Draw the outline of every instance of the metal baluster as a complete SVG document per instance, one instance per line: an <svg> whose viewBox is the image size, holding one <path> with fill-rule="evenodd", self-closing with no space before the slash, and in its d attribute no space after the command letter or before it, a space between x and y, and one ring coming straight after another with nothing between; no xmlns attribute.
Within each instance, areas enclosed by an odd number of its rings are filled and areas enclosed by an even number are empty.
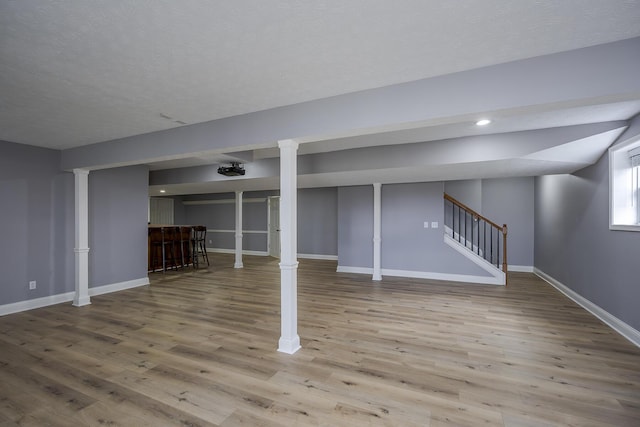
<svg viewBox="0 0 640 427"><path fill-rule="evenodd" d="M491 228L490 231L490 262L493 263L493 228Z"/></svg>

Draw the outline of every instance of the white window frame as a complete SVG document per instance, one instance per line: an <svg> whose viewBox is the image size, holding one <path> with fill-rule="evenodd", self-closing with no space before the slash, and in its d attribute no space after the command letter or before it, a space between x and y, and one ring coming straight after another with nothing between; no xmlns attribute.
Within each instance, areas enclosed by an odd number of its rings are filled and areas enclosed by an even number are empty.
<svg viewBox="0 0 640 427"><path fill-rule="evenodd" d="M634 195L634 185L637 185L637 180L633 183L633 174L630 153L632 150L640 148L640 135L623 143L612 146L609 150L609 203L610 209L609 222L609 229L623 231L640 231L640 198L636 187Z"/></svg>

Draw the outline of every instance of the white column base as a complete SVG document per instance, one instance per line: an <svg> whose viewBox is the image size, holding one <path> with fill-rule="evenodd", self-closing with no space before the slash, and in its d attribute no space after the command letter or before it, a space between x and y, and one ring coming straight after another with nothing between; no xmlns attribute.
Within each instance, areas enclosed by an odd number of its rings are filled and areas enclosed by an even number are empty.
<svg viewBox="0 0 640 427"><path fill-rule="evenodd" d="M289 339L282 337L279 340L279 346L277 351L288 354L293 354L301 348L299 335Z"/></svg>
<svg viewBox="0 0 640 427"><path fill-rule="evenodd" d="M81 297L75 296L72 305L78 307L89 305L91 304L90 298L89 296L85 296Z"/></svg>
<svg viewBox="0 0 640 427"><path fill-rule="evenodd" d="M290 264L280 263L281 275L281 335L278 345L278 351L289 354L293 354L301 348L300 339L297 333L297 277L298 261Z"/></svg>
<svg viewBox="0 0 640 427"><path fill-rule="evenodd" d="M235 259L234 268L238 269L243 267L242 248L242 244L243 234L236 234L236 240Z"/></svg>

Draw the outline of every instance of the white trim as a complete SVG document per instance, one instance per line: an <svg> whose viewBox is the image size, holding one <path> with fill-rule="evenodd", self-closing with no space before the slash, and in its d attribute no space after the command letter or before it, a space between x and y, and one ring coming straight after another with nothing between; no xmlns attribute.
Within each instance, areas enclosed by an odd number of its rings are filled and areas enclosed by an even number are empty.
<svg viewBox="0 0 640 427"><path fill-rule="evenodd" d="M339 256L335 255L331 255L311 254L303 254L297 253L297 258L307 259L324 260L330 260L337 261Z"/></svg>
<svg viewBox="0 0 640 427"><path fill-rule="evenodd" d="M117 283L105 285L89 288L89 296L94 296L106 294L120 291L143 286L150 284L148 276L142 278L136 279Z"/></svg>
<svg viewBox="0 0 640 427"><path fill-rule="evenodd" d="M243 214L243 191L236 191L235 194L236 195L235 202L235 259L234 268L243 268L243 261L242 257L243 243L242 222Z"/></svg>
<svg viewBox="0 0 640 427"><path fill-rule="evenodd" d="M373 214L373 267L372 280L379 281L382 279L381 266L381 183L374 183L373 186L374 193Z"/></svg>
<svg viewBox="0 0 640 427"><path fill-rule="evenodd" d="M0 305L0 316L21 312L44 307L73 301L75 294L74 290L70 292L27 300L8 304Z"/></svg>
<svg viewBox="0 0 640 427"><path fill-rule="evenodd" d="M89 196L88 181L89 171L81 169L74 169L74 224L75 236L74 234L75 270L75 293L73 301L74 306L82 306L90 304L90 298L88 294L89 272L89 260L88 256L89 248L88 200Z"/></svg>
<svg viewBox="0 0 640 427"><path fill-rule="evenodd" d="M344 266L338 265L336 269L337 274L338 273L345 273L366 274L371 275L373 272L373 268L367 267Z"/></svg>
<svg viewBox="0 0 640 427"><path fill-rule="evenodd" d="M484 259L484 251L460 234L455 232L449 227L445 225L444 227L445 231L445 234L452 238L455 241L464 246L469 250L475 253L479 256Z"/></svg>
<svg viewBox="0 0 640 427"><path fill-rule="evenodd" d="M631 171L632 165L629 155L629 151L640 148L640 135L637 135L624 142L613 145L608 149L609 163L609 229L613 231L625 231L640 232L640 224L638 224L637 211L638 207L633 205L631 190Z"/></svg>
<svg viewBox="0 0 640 427"><path fill-rule="evenodd" d="M640 332L592 302L585 298L557 280L535 267L533 272L539 277L547 282L559 291L589 312L620 334L636 346L640 348Z"/></svg>
<svg viewBox="0 0 640 427"><path fill-rule="evenodd" d="M456 274L450 273L426 272L400 270L386 269L382 269L382 274L386 276L390 276L410 278L415 278L447 281L484 284L497 285L504 285L504 282L495 277Z"/></svg>
<svg viewBox="0 0 640 427"><path fill-rule="evenodd" d="M461 243L444 233L444 243L457 251L493 276L493 277L498 283L494 284L506 285L506 280L505 273L501 270L480 256L472 252Z"/></svg>
<svg viewBox="0 0 640 427"><path fill-rule="evenodd" d="M518 265L508 265L508 271L517 272L535 273L534 272L534 267L532 266Z"/></svg>
<svg viewBox="0 0 640 427"><path fill-rule="evenodd" d="M0 305L0 316L16 313L73 301L76 292L72 291L65 293L37 298L3 305ZM148 277L141 278L123 282L100 286L88 289L89 296L93 296L105 294L147 285L149 285L149 281Z"/></svg>
<svg viewBox="0 0 640 427"><path fill-rule="evenodd" d="M207 229L208 234L209 233L236 233L236 230L216 229ZM268 230L242 230L242 234L268 234Z"/></svg>
<svg viewBox="0 0 640 427"><path fill-rule="evenodd" d="M235 254L235 249L215 248L208 247L207 246L206 251L210 253L216 253ZM266 256L268 256L268 252L264 251L242 250L243 255Z"/></svg>
<svg viewBox="0 0 640 427"><path fill-rule="evenodd" d="M640 232L640 225L628 224L611 224L609 227L610 230L615 231L627 231Z"/></svg>
<svg viewBox="0 0 640 427"><path fill-rule="evenodd" d="M213 200L207 200L187 201L183 201L182 204L187 206L192 205L200 205L223 204L235 204L235 199L215 199ZM242 203L259 203L266 202L267 198L245 198Z"/></svg>
<svg viewBox="0 0 640 427"><path fill-rule="evenodd" d="M383 276L387 276L436 280L481 284L504 285L504 284L494 277L456 274L449 273L427 272L413 271L405 270L387 269L383 268L381 271ZM373 268L368 267L338 266L335 272L342 273L346 273L365 274L369 275L373 273Z"/></svg>

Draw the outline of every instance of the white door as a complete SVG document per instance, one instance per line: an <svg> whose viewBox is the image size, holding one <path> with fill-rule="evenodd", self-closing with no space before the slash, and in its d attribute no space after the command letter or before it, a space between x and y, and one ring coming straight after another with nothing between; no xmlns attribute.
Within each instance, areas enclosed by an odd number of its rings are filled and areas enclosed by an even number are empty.
<svg viewBox="0 0 640 427"><path fill-rule="evenodd" d="M280 227L279 204L279 196L268 197L268 250L269 256L280 258Z"/></svg>

